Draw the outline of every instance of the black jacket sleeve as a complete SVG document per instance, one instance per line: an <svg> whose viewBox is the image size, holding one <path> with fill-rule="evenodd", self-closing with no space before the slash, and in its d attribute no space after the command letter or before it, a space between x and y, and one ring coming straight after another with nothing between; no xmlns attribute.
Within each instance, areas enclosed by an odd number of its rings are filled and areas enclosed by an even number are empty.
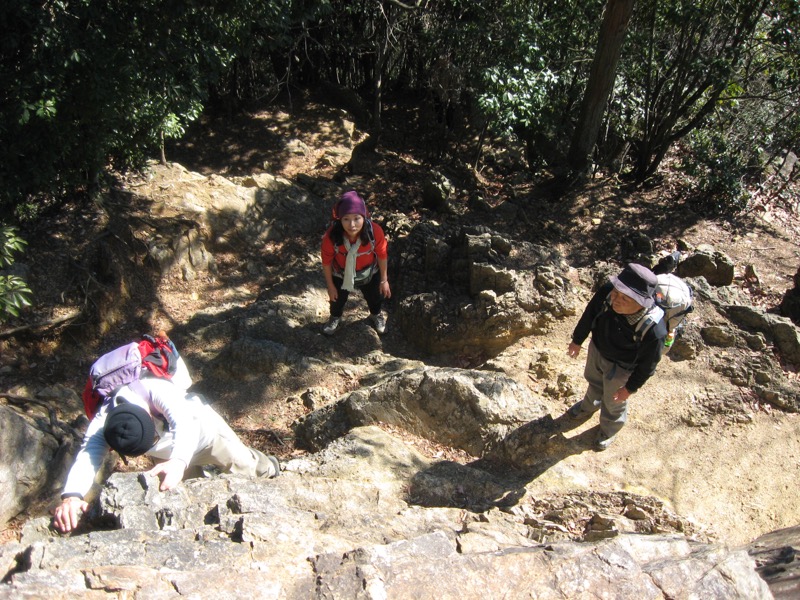
<svg viewBox="0 0 800 600"><path fill-rule="evenodd" d="M662 355L666 333L666 327L662 320L648 331L641 343L635 369L625 385L629 392L633 393L640 389L644 384L655 372Z"/></svg>
<svg viewBox="0 0 800 600"><path fill-rule="evenodd" d="M610 293L613 288L612 284L608 282L601 287L594 295L587 305L573 332L572 337L573 343L580 345L589 337L596 319L605 308L604 304Z"/></svg>

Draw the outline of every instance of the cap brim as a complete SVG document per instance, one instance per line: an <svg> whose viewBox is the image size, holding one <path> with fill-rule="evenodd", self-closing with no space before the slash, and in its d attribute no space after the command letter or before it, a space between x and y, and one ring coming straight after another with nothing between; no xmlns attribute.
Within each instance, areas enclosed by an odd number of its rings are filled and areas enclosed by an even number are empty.
<svg viewBox="0 0 800 600"><path fill-rule="evenodd" d="M654 299L651 297L644 296L638 293L620 281L615 275L610 278L615 289L632 299L644 308L648 308L652 307L654 303Z"/></svg>

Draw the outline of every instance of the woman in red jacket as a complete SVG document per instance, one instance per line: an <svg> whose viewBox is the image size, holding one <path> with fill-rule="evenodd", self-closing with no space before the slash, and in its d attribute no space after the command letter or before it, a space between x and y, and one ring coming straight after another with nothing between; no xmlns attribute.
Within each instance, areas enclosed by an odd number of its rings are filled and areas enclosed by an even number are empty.
<svg viewBox="0 0 800 600"><path fill-rule="evenodd" d="M381 311L383 299L392 297L387 272L388 257L386 240L382 227L371 221L364 200L354 191L347 191L336 203L333 210L334 222L322 237L321 252L323 269L330 303L330 318L323 328L323 334L332 335L340 324L343 310L350 293L357 288L361 290L368 305L370 313L369 318L378 333L384 334L387 322Z"/></svg>

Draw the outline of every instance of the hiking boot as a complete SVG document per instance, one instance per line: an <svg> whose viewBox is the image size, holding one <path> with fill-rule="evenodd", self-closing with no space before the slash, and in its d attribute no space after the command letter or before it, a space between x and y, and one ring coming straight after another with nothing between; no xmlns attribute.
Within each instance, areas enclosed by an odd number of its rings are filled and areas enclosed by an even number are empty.
<svg viewBox="0 0 800 600"><path fill-rule="evenodd" d="M608 437L603 431L600 431L596 439L595 444L595 450L599 451L603 451L609 448L615 438L615 436Z"/></svg>
<svg viewBox="0 0 800 600"><path fill-rule="evenodd" d="M587 413L581 409L582 400L576 403L568 409L567 413L569 417L573 420L581 420L585 419L589 417L591 413Z"/></svg>
<svg viewBox="0 0 800 600"><path fill-rule="evenodd" d="M386 327L386 320L384 316L380 313L374 315L370 314L369 318L378 334L382 334L385 333Z"/></svg>
<svg viewBox="0 0 800 600"><path fill-rule="evenodd" d="M222 474L222 470L218 467L214 465L205 465L198 467L196 471L194 470L187 469L184 474L185 479L196 477L211 478L218 476Z"/></svg>
<svg viewBox="0 0 800 600"><path fill-rule="evenodd" d="M672 273L677 267L680 261L682 254L680 251L675 251L659 260L657 264L653 269L653 273L657 275Z"/></svg>
<svg viewBox="0 0 800 600"><path fill-rule="evenodd" d="M269 455L268 456L269 461L273 464L275 471L274 475L271 475L270 478L272 478L276 477L280 475L280 464L278 460L275 456Z"/></svg>
<svg viewBox="0 0 800 600"><path fill-rule="evenodd" d="M323 327L322 332L326 335L330 336L336 331L340 323L341 319L340 317L331 317L327 323Z"/></svg>

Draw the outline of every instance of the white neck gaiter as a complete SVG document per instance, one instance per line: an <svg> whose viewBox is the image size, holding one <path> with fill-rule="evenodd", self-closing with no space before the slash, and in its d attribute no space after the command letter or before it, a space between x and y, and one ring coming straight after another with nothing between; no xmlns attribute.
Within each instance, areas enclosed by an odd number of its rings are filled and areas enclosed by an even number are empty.
<svg viewBox="0 0 800 600"><path fill-rule="evenodd" d="M344 245L348 252L346 257L342 288L347 291L354 291L355 287L354 282L356 267L356 263L358 252L360 245L360 238L352 245L345 235Z"/></svg>

